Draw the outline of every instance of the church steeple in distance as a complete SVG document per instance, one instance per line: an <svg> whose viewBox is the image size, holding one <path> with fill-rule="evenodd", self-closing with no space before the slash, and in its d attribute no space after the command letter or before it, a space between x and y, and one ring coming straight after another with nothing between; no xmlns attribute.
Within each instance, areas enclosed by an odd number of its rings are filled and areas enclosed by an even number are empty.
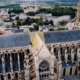
<svg viewBox="0 0 80 80"><path fill-rule="evenodd" d="M38 0L36 0L35 8L37 12L39 8L38 1Z"/></svg>
<svg viewBox="0 0 80 80"><path fill-rule="evenodd" d="M76 27L80 28L80 0L79 0L77 8L76 20Z"/></svg>

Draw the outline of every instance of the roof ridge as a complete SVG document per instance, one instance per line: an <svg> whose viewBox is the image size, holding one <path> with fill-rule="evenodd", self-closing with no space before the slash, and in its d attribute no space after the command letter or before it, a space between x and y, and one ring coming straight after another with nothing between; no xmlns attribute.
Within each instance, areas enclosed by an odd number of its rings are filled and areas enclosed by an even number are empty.
<svg viewBox="0 0 80 80"><path fill-rule="evenodd" d="M20 34L14 34L4 35L0 36L0 48L8 48L17 47L21 47L30 45L30 35L27 33L22 33ZM21 34L22 34L22 35L21 36Z"/></svg>
<svg viewBox="0 0 80 80"><path fill-rule="evenodd" d="M57 31L53 31L43 32L46 33L50 33L61 32L69 32L73 31L71 32L76 31L80 31L80 29L78 30L63 30Z"/></svg>
<svg viewBox="0 0 80 80"><path fill-rule="evenodd" d="M76 41L80 41L80 30L72 30L65 32L66 31L62 31L58 32L60 31L52 32L45 32L44 35L45 43L56 43L65 42Z"/></svg>
<svg viewBox="0 0 80 80"><path fill-rule="evenodd" d="M25 33L29 35L30 35L29 32L24 32L20 33L16 33L8 34L0 35L1 36L9 36L16 35L25 34Z"/></svg>

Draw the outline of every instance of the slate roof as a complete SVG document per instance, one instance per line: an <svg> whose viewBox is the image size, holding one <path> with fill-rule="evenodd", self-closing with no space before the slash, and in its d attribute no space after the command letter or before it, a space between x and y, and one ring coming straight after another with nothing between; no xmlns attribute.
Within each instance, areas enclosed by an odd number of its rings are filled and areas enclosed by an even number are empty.
<svg viewBox="0 0 80 80"><path fill-rule="evenodd" d="M15 29L11 30L13 33L20 33L24 31L23 29Z"/></svg>
<svg viewBox="0 0 80 80"><path fill-rule="evenodd" d="M65 77L64 80L80 80L78 76L68 76L70 77Z"/></svg>
<svg viewBox="0 0 80 80"><path fill-rule="evenodd" d="M30 37L29 33L19 33L17 34L12 34L4 35L0 35L0 46L1 50L2 48L6 48L19 47L26 46L30 45Z"/></svg>
<svg viewBox="0 0 80 80"><path fill-rule="evenodd" d="M72 30L70 31L58 31L48 32L44 32L44 40L46 44L49 43L53 43L66 42L75 41L79 41L80 39L80 30Z"/></svg>

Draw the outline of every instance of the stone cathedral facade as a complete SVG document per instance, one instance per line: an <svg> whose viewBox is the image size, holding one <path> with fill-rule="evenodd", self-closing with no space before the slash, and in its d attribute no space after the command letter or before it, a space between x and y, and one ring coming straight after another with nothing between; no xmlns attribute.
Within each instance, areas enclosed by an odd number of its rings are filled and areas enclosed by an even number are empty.
<svg viewBox="0 0 80 80"><path fill-rule="evenodd" d="M74 30L72 31L68 31L44 32L24 33L18 33L7 35L1 35L0 38L0 80L80 80L80 30Z"/></svg>
<svg viewBox="0 0 80 80"><path fill-rule="evenodd" d="M30 37L28 33L20 33L18 34L4 35L0 35L0 43L1 41L0 46L0 80L30 80L29 77L29 71L30 73L29 69L29 65L30 66L34 63L30 61L32 61L32 57L33 55L31 51L33 50L31 50L30 41Z"/></svg>

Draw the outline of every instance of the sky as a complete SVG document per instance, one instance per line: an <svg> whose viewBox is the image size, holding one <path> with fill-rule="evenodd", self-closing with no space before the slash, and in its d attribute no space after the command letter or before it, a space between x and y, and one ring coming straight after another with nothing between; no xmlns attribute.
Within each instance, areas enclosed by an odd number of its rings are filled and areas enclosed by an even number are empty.
<svg viewBox="0 0 80 80"><path fill-rule="evenodd" d="M11 2L22 1L37 1L35 0L0 0L0 2ZM64 1L68 2L69 1L73 2L76 1L76 2L80 0L37 0L40 1Z"/></svg>
<svg viewBox="0 0 80 80"><path fill-rule="evenodd" d="M11 1L9 2L14 1L37 1L35 0L0 0L0 2L6 2L4 1L8 2ZM46 1L55 1L53 0L43 0ZM42 0L37 0L40 1L44 1Z"/></svg>
<svg viewBox="0 0 80 80"><path fill-rule="evenodd" d="M15 1L35 1L35 0L15 0ZM44 0L44 1L54 1L54 0ZM0 0L0 1L5 1L5 0ZM42 0L38 0L38 1L42 1ZM10 0L10 1L12 1ZM7 1L7 0L6 1Z"/></svg>

